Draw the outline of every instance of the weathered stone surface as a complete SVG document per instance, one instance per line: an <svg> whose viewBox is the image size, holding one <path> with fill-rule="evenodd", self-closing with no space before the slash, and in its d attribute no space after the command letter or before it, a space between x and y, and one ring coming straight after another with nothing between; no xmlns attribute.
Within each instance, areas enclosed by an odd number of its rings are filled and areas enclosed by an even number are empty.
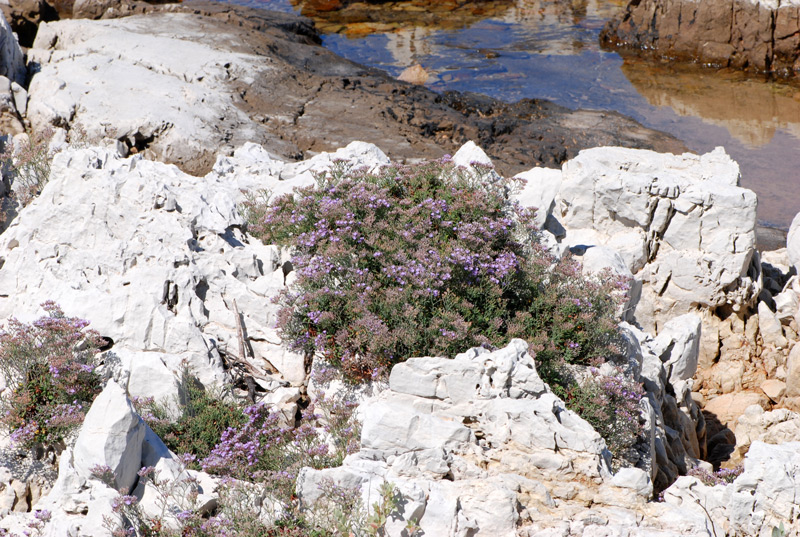
<svg viewBox="0 0 800 537"><path fill-rule="evenodd" d="M800 396L800 345L796 344L790 352L786 364L786 397L796 397Z"/></svg>
<svg viewBox="0 0 800 537"><path fill-rule="evenodd" d="M27 71L22 51L12 30L4 15L0 12L0 75L4 76L16 84L21 85L26 84Z"/></svg>
<svg viewBox="0 0 800 537"><path fill-rule="evenodd" d="M780 349L787 348L788 342L783 334L781 323L775 314L765 302L758 302L758 308L759 328L764 344L768 345L772 345Z"/></svg>
<svg viewBox="0 0 800 537"><path fill-rule="evenodd" d="M770 399L774 403L778 403L783 396L786 390L786 383L777 379L770 379L763 382L760 386L762 390Z"/></svg>
<svg viewBox="0 0 800 537"><path fill-rule="evenodd" d="M134 17L108 21L69 20L41 25L29 57L42 67L30 83L28 117L35 129L50 125L82 129L89 139L109 138L122 141L131 151L141 151L196 173L204 173L211 166L219 150L232 151L234 145L222 145L227 136L232 144L261 139L256 125L235 103L228 85L232 78L252 77L271 70L270 66L255 56L219 50L212 42L175 38L176 31L189 35L195 22L191 15L171 14L158 17ZM114 119L109 121L112 103ZM105 80L103 84L94 83L99 78ZM144 32L149 39L141 39Z"/></svg>
<svg viewBox="0 0 800 537"><path fill-rule="evenodd" d="M708 402L703 410L714 417L723 425L733 430L738 419L741 415L745 413L746 409L754 405L767 408L769 403L767 398L763 393L747 392L741 392L737 393L727 393L716 397Z"/></svg>
<svg viewBox="0 0 800 537"><path fill-rule="evenodd" d="M142 443L144 439L146 427L127 398L123 389L116 382L110 381L93 403L87 414L74 447L73 462L75 470L85 478L92 476L92 467L107 465L114 474L116 487L131 491L135 483L142 458Z"/></svg>
<svg viewBox="0 0 800 537"><path fill-rule="evenodd" d="M671 317L705 308L713 309L725 305L739 310L753 304L760 291L757 267L753 267L755 250L756 198L753 192L739 187L739 168L720 148L703 156L687 155L678 156L615 148L596 148L581 152L579 156L564 164L561 181L552 216L567 231L563 241L571 246L603 245L621 248L620 253L637 279L643 282L642 297L636 312L636 321L649 330L658 332Z"/></svg>
<svg viewBox="0 0 800 537"><path fill-rule="evenodd" d="M800 271L800 213L792 221L787 237L787 255L791 263L799 273Z"/></svg>
<svg viewBox="0 0 800 537"><path fill-rule="evenodd" d="M753 442L757 441L775 445L791 442L800 441L800 414L782 408L767 412L758 404L747 408L744 414L738 418L735 429L736 443L736 448L732 456L733 463L742 460Z"/></svg>
<svg viewBox="0 0 800 537"><path fill-rule="evenodd" d="M525 172L519 173L514 177L526 181L519 193L513 194L513 198L519 201L523 206L536 208L535 222L540 229L544 229L546 222L554 207L554 201L560 187L562 174L559 170L547 168L534 168Z"/></svg>
<svg viewBox="0 0 800 537"><path fill-rule="evenodd" d="M660 56L760 71L775 71L792 74L797 69L800 56L800 39L797 35L800 28L797 3L791 1L783 2L740 0L725 0L709 2L699 2L691 0L646 0L642 2L630 2L625 11L607 23L601 34L601 41L604 45L653 51Z"/></svg>
<svg viewBox="0 0 800 537"><path fill-rule="evenodd" d="M694 314L686 314L668 321L654 341L651 347L655 353L660 356L668 373L670 382L684 381L692 378L697 370L701 329L701 318Z"/></svg>
<svg viewBox="0 0 800 537"><path fill-rule="evenodd" d="M554 506L552 497L587 500L586 492L568 481L586 479L602 485L591 497L598 501L617 495L633 506L653 492L647 473L640 470L630 471L611 483L604 442L584 420L565 408L540 379L524 342L515 339L508 347L492 352L477 347L450 360L443 358L415 358L398 365L391 372L389 388L365 403L360 452L348 458L342 468L316 471L306 468L298 480L298 492L307 507L324 500L316 485L325 477L345 486L361 486L363 498L373 497L382 480L390 481L411 498L411 511L422 515L418 522L426 534L448 536L474 534L514 535L520 518L519 501L529 506ZM411 515L406 510L396 522L398 529Z"/></svg>

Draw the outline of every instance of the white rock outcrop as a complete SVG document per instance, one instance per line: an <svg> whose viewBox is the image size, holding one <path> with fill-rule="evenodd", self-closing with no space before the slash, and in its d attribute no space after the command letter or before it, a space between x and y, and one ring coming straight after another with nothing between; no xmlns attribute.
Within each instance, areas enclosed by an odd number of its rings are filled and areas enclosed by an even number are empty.
<svg viewBox="0 0 800 537"><path fill-rule="evenodd" d="M375 497L381 482L392 481L408 500L401 520L391 521L390 533L415 517L425 534L444 536L476 534L514 536L521 516L518 501L522 494L534 504L553 507L553 497L572 498L583 491L569 480L588 479L601 483L611 477L604 442L589 424L565 407L540 379L524 342L515 339L509 346L494 352L476 348L452 358L414 358L392 368L388 389L365 404L360 453L347 458L344 467L317 471L306 468L298 479L298 493L308 507L324 499L318 485L325 478L351 487L360 485L366 506ZM622 487L632 499L638 497L636 489ZM553 484L553 492L547 493L542 482Z"/></svg>
<svg viewBox="0 0 800 537"><path fill-rule="evenodd" d="M23 53L19 45L18 41L4 15L0 12L0 75L4 76L11 82L21 86L26 83L27 74L27 70Z"/></svg>
<svg viewBox="0 0 800 537"><path fill-rule="evenodd" d="M199 34L192 14L164 13L110 20L63 20L40 25L28 58L40 66L29 86L28 118L35 130L48 126L82 129L89 140L108 138L119 140L122 145L179 165L182 169L205 173L214 162L218 151L233 151L232 141L240 143L259 139L258 123L247 116L237 105L238 91L233 90L232 81L252 82L254 77L271 69L267 58L232 51L225 35Z"/></svg>
<svg viewBox="0 0 800 537"><path fill-rule="evenodd" d="M171 166L137 157L123 158L109 148L70 149L55 155L50 180L40 196L22 211L0 239L0 317L36 318L39 304L49 299L61 304L68 315L88 319L94 329L114 343L111 351L121 360L121 367L114 375L135 395L149 395L170 399L178 395L174 375L185 362L204 384L223 381L222 355L238 356L236 310L240 313L247 338L246 358L268 378L271 374L277 382L302 384L306 374L302 355L286 350L274 328L278 307L269 300L282 290L289 274L288 254L244 235L237 204L244 200L242 189L270 188L277 192L313 181L312 172L328 168L335 159L350 160L355 166L372 166L389 160L373 145L355 142L333 154L322 154L299 166L274 160L259 146L245 145L231 157L221 157L210 174L202 178L190 176ZM150 364L153 377L130 366L142 352L149 354L141 364ZM281 181L282 172L293 178ZM157 384L147 387L148 379Z"/></svg>
<svg viewBox="0 0 800 537"><path fill-rule="evenodd" d="M790 261L797 271L800 272L800 213L793 218L787 237L787 254Z"/></svg>
<svg viewBox="0 0 800 537"><path fill-rule="evenodd" d="M92 469L96 466L108 466L114 474L115 486L119 489L132 490L138 478L137 473L141 467L142 443L144 439L146 426L136 413L122 388L112 380L95 400L87 413L74 447L72 454L72 465L79 475L88 478L92 476Z"/></svg>
<svg viewBox="0 0 800 537"><path fill-rule="evenodd" d="M636 319L645 329L658 332L669 318L703 308L713 309L724 306L737 310L752 304L760 291L758 276L751 267L755 249L756 197L752 191L739 187L739 168L720 148L701 156L686 154L678 156L624 148L596 148L582 151L578 156L564 164L548 227L568 247L608 246L618 251L633 275L644 283ZM528 193L528 199L548 199L554 180L541 183L538 194Z"/></svg>

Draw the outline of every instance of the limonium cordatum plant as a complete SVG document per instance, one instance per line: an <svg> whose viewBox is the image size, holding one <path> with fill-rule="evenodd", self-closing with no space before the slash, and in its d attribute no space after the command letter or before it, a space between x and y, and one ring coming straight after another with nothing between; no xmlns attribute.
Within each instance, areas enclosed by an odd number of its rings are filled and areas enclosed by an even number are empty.
<svg viewBox="0 0 800 537"><path fill-rule="evenodd" d="M243 206L249 231L263 241L293 248L292 262L297 275L296 283L281 294L278 327L283 340L296 350L321 355L353 379L378 375L394 364L415 356L452 356L472 346L502 346L515 336L529 341L541 375L561 395L580 389L566 368L567 364L595 365L618 351L615 314L629 282L613 278L592 280L582 277L580 264L568 255L556 259L540 244L533 220L534 211L511 202L508 195L517 185L477 166L469 170L457 168L447 158L419 165L390 165L375 173L351 169L342 162L318 177L316 184L270 200L268 194L252 198Z"/></svg>
<svg viewBox="0 0 800 537"><path fill-rule="evenodd" d="M12 318L4 331L0 332L0 371L12 392L3 402L1 424L10 431L12 441L20 447L32 447L38 444L53 445L59 443L82 424L84 416L100 388L100 378L94 373L96 353L102 341L97 333L87 329L88 321L65 316L59 306L52 302L45 302L42 306L47 315L27 324Z"/></svg>

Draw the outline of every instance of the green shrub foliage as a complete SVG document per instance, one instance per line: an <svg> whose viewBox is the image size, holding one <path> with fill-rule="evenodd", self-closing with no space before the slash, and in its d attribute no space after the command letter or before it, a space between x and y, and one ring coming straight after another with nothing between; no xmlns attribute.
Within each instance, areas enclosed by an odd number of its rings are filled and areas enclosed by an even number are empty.
<svg viewBox="0 0 800 537"><path fill-rule="evenodd" d="M100 390L100 379L94 373L96 353L102 340L95 332L86 329L89 323L80 319L67 317L55 303L47 302L41 305L48 314L28 325L12 318L0 336L0 371L11 389L11 395L3 400L3 411L0 423L11 432L11 439L16 445L28 448L44 444L51 446L60 444L81 424L90 404Z"/></svg>
<svg viewBox="0 0 800 537"><path fill-rule="evenodd" d="M155 401L151 398L135 398L133 402L138 412L153 430L173 452L192 455L198 459L206 458L218 442L223 431L244 424L246 419L242 409L237 403L229 400L211 388L205 388L187 368L181 372L181 385L182 399L180 403L180 416L175 420L171 420L163 401Z"/></svg>
<svg viewBox="0 0 800 537"><path fill-rule="evenodd" d="M444 160L412 166L392 165L376 173L350 169L342 162L317 179L316 184L270 200L268 192L250 198L243 208L250 232L265 242L293 248L297 283L281 295L278 327L284 341L296 350L320 354L353 379L374 376L409 357L430 355L451 356L473 346L502 346L515 336L529 341L542 377L563 394L591 388L575 382L568 372L568 364L595 365L617 351L616 313L629 283L612 277L595 281L582 277L580 264L568 255L558 260L541 245L533 220L534 212L509 201L508 193L518 185L487 170L463 170Z"/></svg>

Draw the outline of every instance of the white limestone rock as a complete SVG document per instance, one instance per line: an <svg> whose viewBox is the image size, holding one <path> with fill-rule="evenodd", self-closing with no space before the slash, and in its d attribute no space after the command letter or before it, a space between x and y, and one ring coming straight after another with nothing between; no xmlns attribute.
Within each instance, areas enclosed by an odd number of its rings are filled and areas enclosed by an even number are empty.
<svg viewBox="0 0 800 537"><path fill-rule="evenodd" d="M110 381L97 397L87 413L74 447L73 456L73 464L76 471L85 478L92 476L92 468L97 465L110 467L114 475L116 486L120 489L132 490L135 483L142 458L142 443L145 437L146 427L133 408L124 391L116 382Z"/></svg>
<svg viewBox="0 0 800 537"><path fill-rule="evenodd" d="M273 68L260 56L232 51L224 34L206 35L199 33L193 15L188 13L161 13L107 20L63 20L40 25L28 58L41 66L29 85L28 117L36 131L48 125L83 129L88 139L108 138L121 141L128 148L136 148L195 173L205 173L213 164L218 151L233 151L234 145L263 138L257 122L247 117L230 96L239 93L233 89L235 82L252 81L254 73L267 73Z"/></svg>
<svg viewBox="0 0 800 537"><path fill-rule="evenodd" d="M486 166L493 166L491 159L486 154L483 150L472 141L468 141L460 147L458 151L453 155L452 159L454 164L468 168L472 167L474 163Z"/></svg>
<svg viewBox="0 0 800 537"><path fill-rule="evenodd" d="M701 333L701 318L694 314L686 314L668 321L653 342L651 347L656 354L660 356L669 375L670 383L691 379L697 370L700 339Z"/></svg>
<svg viewBox="0 0 800 537"><path fill-rule="evenodd" d="M784 408L766 411L760 405L752 405L746 409L744 414L738 418L735 429L736 441L736 450L733 458L741 460L748 451L753 442L757 441L775 445L800 441L800 414Z"/></svg>
<svg viewBox="0 0 800 537"><path fill-rule="evenodd" d="M0 12L0 74L18 85L26 84L27 71L23 54L16 37L11 28L4 15Z"/></svg>
<svg viewBox="0 0 800 537"><path fill-rule="evenodd" d="M262 176L259 183L251 176L209 174L206 178L196 178L180 172L177 168L135 157L124 159L106 149L91 148L61 152L54 157L51 179L40 196L25 208L3 235L0 250L4 265L0 273L0 286L6 297L0 301L0 315L32 319L37 315L38 304L49 298L60 304L67 314L89 319L93 327L123 352L153 352L174 373L184 360L204 384L222 382L224 375L219 352L238 353L234 300L244 318L244 326L253 341L254 365L267 369L266 355L289 382L303 382L302 357L283 348L273 326L277 309L269 300L283 288L285 278L278 249L244 237L237 227L243 223L236 204L244 199L240 189L251 189L278 181L276 177Z"/></svg>
<svg viewBox="0 0 800 537"><path fill-rule="evenodd" d="M783 333L781 322L773 311L772 311L767 303L762 301L758 303L758 325L764 344L768 345L772 345L779 349L783 349L788 346L788 342Z"/></svg>
<svg viewBox="0 0 800 537"><path fill-rule="evenodd" d="M399 529L414 515L426 534L441 536L484 535L516 535L521 505L555 507L552 495L568 500L585 493L596 501L624 496L631 506L648 494L647 477L622 475L619 487L607 482L611 478L605 443L587 422L566 408L540 379L524 341L514 340L506 347L493 352L476 348L452 358L414 358L393 367L388 388L364 404L361 451L347 458L341 468L318 471L306 468L298 480L297 490L305 507L312 510L315 503L325 501L317 487L326 477L343 486L361 487L362 496L373 504L377 488L384 481L392 481L409 500L409 507L393 523ZM602 491L583 492L574 482L586 479L598 485Z"/></svg>
<svg viewBox="0 0 800 537"><path fill-rule="evenodd" d="M787 253L789 260L798 272L800 272L800 213L793 218L787 237Z"/></svg>
<svg viewBox="0 0 800 537"><path fill-rule="evenodd" d="M621 148L596 148L584 151L563 166L561 187L555 201L553 215L567 231L565 241L572 245L576 244L574 237L591 230L595 235L594 241L583 245L610 245L614 240L632 272L645 283L636 318L647 330L659 329L671 317L691 311L699 306L711 308L730 303L735 310L751 304L760 291L756 276L748 273L755 251L756 198L754 193L738 186L739 168L720 148L703 156L686 154L679 156Z"/></svg>
<svg viewBox="0 0 800 537"><path fill-rule="evenodd" d="M776 309L775 316L783 325L789 325L800 310L800 297L794 287L798 286L798 277L794 275L786 285L783 291L773 297Z"/></svg>
<svg viewBox="0 0 800 537"><path fill-rule="evenodd" d="M522 205L528 207L535 207L537 210L534 221L539 229L543 229L555 205L555 200L561 184L561 170L538 167L516 175L514 179L520 179L524 181L522 189L517 193L512 194L512 199L517 200Z"/></svg>
<svg viewBox="0 0 800 537"><path fill-rule="evenodd" d="M104 362L115 370L109 372L117 383L124 388L127 394L133 398L143 398L152 397L155 402L165 408L172 419L177 419L180 415L180 405L184 397L180 383L180 364L173 364L174 370L168 364L171 356L155 352L132 351L124 349L115 349L105 354Z"/></svg>

